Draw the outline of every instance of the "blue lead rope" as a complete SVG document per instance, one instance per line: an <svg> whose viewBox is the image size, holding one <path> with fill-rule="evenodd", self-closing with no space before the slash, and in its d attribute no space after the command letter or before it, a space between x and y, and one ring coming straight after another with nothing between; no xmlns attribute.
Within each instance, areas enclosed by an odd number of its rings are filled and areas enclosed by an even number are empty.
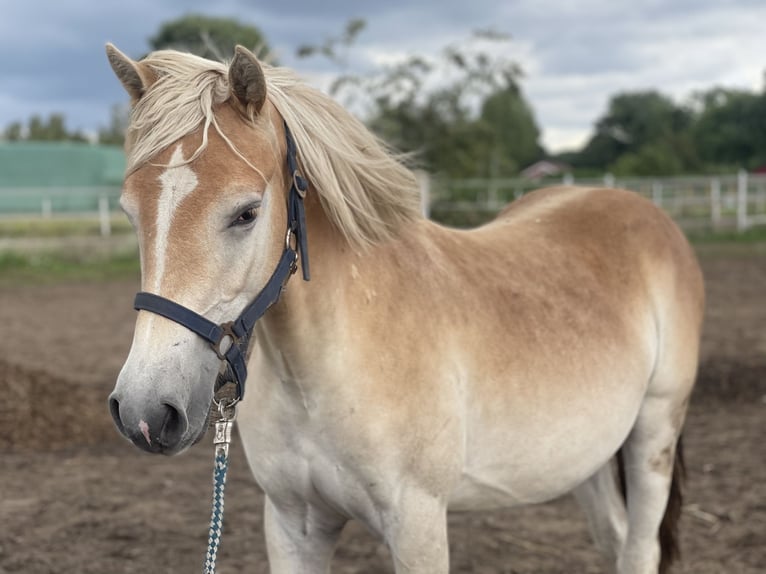
<svg viewBox="0 0 766 574"><path fill-rule="evenodd" d="M213 499L208 545L204 567L204 574L215 574L216 558L222 535L223 523L225 485L229 460L228 451L231 440L231 433L235 414L233 410L231 416L225 416L225 408L218 407L223 418L216 424L214 440L215 448L215 455Z"/></svg>

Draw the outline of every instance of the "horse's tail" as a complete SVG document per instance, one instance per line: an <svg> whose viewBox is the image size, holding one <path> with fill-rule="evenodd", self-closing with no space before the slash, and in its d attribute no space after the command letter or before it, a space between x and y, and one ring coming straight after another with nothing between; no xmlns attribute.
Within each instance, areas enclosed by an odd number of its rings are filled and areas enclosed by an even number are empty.
<svg viewBox="0 0 766 574"><path fill-rule="evenodd" d="M678 522L681 516L683 495L682 489L685 478L685 466L683 452L682 438L680 435L677 444L668 501L659 530L659 538L661 554L659 569L659 574L666 574L669 570L672 563L680 557L680 552L678 534ZM619 484L623 499L627 502L627 489L624 460L622 449L620 449L617 454Z"/></svg>

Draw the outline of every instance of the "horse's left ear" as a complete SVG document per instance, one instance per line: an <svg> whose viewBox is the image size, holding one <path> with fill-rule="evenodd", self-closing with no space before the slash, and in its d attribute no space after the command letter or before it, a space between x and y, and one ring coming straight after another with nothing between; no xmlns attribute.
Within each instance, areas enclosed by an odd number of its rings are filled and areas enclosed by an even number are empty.
<svg viewBox="0 0 766 574"><path fill-rule="evenodd" d="M231 92L237 99L244 109L256 116L264 105L266 97L266 83L264 73L255 55L241 45L236 45L235 54L229 68L229 79Z"/></svg>

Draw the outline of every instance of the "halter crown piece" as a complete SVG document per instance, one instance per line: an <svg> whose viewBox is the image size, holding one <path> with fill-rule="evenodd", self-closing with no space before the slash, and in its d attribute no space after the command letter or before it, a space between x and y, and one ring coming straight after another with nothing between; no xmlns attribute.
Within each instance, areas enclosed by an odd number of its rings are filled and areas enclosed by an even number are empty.
<svg viewBox="0 0 766 574"><path fill-rule="evenodd" d="M297 151L291 132L285 122L287 150L286 157L288 172L291 176L291 185L287 201L288 219L284 250L274 271L264 287L253 300L234 321L216 324L199 314L173 301L152 293L140 292L135 297L134 308L155 313L181 324L207 341L220 360L226 363L226 371L216 380L216 391L230 381L236 385L236 401L244 398L244 388L247 375L246 358L254 326L270 307L278 301L289 279L296 272L299 253L304 281L310 280L304 201L308 186L306 179L300 174L296 157Z"/></svg>

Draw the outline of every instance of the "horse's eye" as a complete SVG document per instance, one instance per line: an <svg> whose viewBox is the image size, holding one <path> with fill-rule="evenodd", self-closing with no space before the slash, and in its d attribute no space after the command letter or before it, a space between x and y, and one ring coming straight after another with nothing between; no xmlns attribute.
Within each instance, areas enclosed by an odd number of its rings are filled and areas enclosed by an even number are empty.
<svg viewBox="0 0 766 574"><path fill-rule="evenodd" d="M256 220L258 211L258 207L250 207L241 213L233 223L233 225L246 225Z"/></svg>

